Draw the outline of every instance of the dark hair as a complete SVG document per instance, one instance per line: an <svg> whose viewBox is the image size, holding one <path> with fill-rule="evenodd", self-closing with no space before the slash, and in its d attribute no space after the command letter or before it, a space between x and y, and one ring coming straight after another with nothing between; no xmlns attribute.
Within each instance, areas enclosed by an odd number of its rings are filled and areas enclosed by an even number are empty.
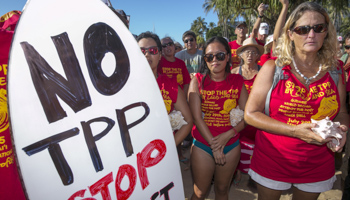
<svg viewBox="0 0 350 200"><path fill-rule="evenodd" d="M182 36L182 39L184 42L185 38L186 37L189 35L193 37L196 42L196 34L192 31L188 30L190 31L186 31Z"/></svg>
<svg viewBox="0 0 350 200"><path fill-rule="evenodd" d="M209 45L214 42L218 42L222 44L225 47L227 55L231 57L231 49L226 39L220 36L215 36L206 41L205 45L204 43L202 58L201 57L201 62L200 73L205 74L209 74L209 69L204 59L204 55L206 54L206 50L208 46ZM230 59L227 63L225 68L225 72L230 73L231 63Z"/></svg>
<svg viewBox="0 0 350 200"><path fill-rule="evenodd" d="M159 37L155 34L151 32L148 31L146 32L141 33L139 36L138 35L136 39L138 43L141 39L145 38L149 38L153 39L156 43L159 50L160 51L162 51L162 47Z"/></svg>
<svg viewBox="0 0 350 200"><path fill-rule="evenodd" d="M218 42L224 45L227 55L228 56L231 58L231 49L226 39L220 36L215 36L206 41L203 48L203 52L202 56L201 61L200 73L204 74L204 76L201 82L200 86L203 90L204 86L204 82L206 78L210 73L210 71L204 59L204 55L206 54L206 50L207 48L211 43ZM226 63L225 70L226 73L230 74L231 66L231 59L228 59L230 60Z"/></svg>
<svg viewBox="0 0 350 200"><path fill-rule="evenodd" d="M350 39L350 32L348 33L344 36L344 41L343 39L344 43L347 39Z"/></svg>

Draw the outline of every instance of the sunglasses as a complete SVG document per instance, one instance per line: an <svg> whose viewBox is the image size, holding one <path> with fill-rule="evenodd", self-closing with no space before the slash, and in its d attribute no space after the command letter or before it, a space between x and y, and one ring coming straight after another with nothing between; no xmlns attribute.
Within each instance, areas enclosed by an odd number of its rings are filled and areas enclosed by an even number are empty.
<svg viewBox="0 0 350 200"><path fill-rule="evenodd" d="M165 48L169 46L175 45L174 44L174 42L170 42L166 44L162 44L162 47Z"/></svg>
<svg viewBox="0 0 350 200"><path fill-rule="evenodd" d="M218 53L216 55L212 54L206 54L204 55L204 59L206 62L210 62L213 61L213 60L215 56L218 61L223 61L225 59L226 53L222 52Z"/></svg>
<svg viewBox="0 0 350 200"><path fill-rule="evenodd" d="M327 25L325 24L316 24L318 25L310 26L299 26L294 28L293 31L294 32L298 34L299 35L304 35L309 33L311 29L313 29L315 33L322 33L326 31L327 31Z"/></svg>
<svg viewBox="0 0 350 200"><path fill-rule="evenodd" d="M350 45L345 45L344 48L346 49L350 49Z"/></svg>
<svg viewBox="0 0 350 200"><path fill-rule="evenodd" d="M142 52L144 55L148 52L152 55L154 55L158 54L159 50L158 52L158 47L154 46L147 48L140 47L142 48L140 48Z"/></svg>
<svg viewBox="0 0 350 200"><path fill-rule="evenodd" d="M184 40L184 43L188 43L189 41L192 42L194 41L194 38L192 38Z"/></svg>

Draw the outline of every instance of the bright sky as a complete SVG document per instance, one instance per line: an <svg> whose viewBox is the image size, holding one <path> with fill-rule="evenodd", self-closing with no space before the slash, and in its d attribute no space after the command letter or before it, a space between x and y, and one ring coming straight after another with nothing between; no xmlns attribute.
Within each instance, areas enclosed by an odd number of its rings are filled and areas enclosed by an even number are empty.
<svg viewBox="0 0 350 200"><path fill-rule="evenodd" d="M166 36L170 36L176 41L183 45L182 39L182 35L185 31L189 30L193 21L199 17L205 18L206 23L214 22L216 25L218 20L216 13L211 12L206 15L202 6L205 0L178 0L174 1L164 0L154 0L150 1L144 0L110 0L114 8L119 9L123 9L127 15L130 15L130 30L132 33L137 35L145 31L151 31L155 30L155 33L161 38ZM4 1L0 7L0 16L12 10L22 10L27 0L1 0Z"/></svg>

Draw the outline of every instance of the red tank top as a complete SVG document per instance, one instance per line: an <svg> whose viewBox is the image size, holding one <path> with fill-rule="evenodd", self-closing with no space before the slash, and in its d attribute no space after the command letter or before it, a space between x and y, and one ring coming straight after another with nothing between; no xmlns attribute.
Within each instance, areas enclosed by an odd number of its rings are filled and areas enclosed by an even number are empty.
<svg viewBox="0 0 350 200"><path fill-rule="evenodd" d="M310 144L296 138L274 134L258 130L256 137L256 144L253 159L252 157L251 169L263 176L274 180L295 183L307 183L327 180L333 176L335 172L334 163L334 155L332 151L327 148L326 144L321 146ZM271 94L270 111L270 117L285 123L292 125L296 125L304 123L310 123L312 119L320 120L328 116L331 120L335 118L340 109L340 101L337 86L334 82L329 73L327 73L319 80L310 84L309 91L306 88L290 71L290 66L284 66L284 74L290 77L286 80L280 80Z"/></svg>
<svg viewBox="0 0 350 200"><path fill-rule="evenodd" d="M169 78L165 75L160 75L158 74L157 82L162 95L165 106L168 114L174 109L174 104L175 104L177 100L178 90L178 85L175 79L171 79Z"/></svg>
<svg viewBox="0 0 350 200"><path fill-rule="evenodd" d="M202 111L205 115L204 120L213 136L214 137L218 135L231 129L232 127L230 121L230 111L237 106L243 84L243 79L241 75L235 74L228 74L225 80L218 82L213 81L207 76L202 84L202 80L205 75L198 73L195 75L198 81L199 89L202 98L201 105ZM193 137L200 142L208 146L210 145L207 142L202 136L195 125L192 132ZM230 139L226 145L227 146L232 144L238 140L240 134Z"/></svg>

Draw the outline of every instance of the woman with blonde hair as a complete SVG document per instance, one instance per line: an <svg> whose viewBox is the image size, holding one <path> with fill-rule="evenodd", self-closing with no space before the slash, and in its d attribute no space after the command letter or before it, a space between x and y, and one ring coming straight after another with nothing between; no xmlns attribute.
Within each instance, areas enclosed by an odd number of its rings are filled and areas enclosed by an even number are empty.
<svg viewBox="0 0 350 200"><path fill-rule="evenodd" d="M346 132L348 131L349 117L346 110L345 101L346 93L343 75L338 74L341 67L336 59L337 48L336 33L327 13L321 6L313 2L303 2L292 12L283 29L275 51L277 59L267 61L256 78L245 109L245 119L247 123L261 130L256 136L256 144L249 174L258 184L258 199L276 200L280 198L282 191L293 187L293 199L316 200L320 193L331 189L335 180L334 151L341 151L346 141ZM338 146L331 142L330 138L324 139L310 129L316 127L316 123L311 123L311 119L318 120L327 118L335 122L341 122L337 130L343 134Z"/></svg>

